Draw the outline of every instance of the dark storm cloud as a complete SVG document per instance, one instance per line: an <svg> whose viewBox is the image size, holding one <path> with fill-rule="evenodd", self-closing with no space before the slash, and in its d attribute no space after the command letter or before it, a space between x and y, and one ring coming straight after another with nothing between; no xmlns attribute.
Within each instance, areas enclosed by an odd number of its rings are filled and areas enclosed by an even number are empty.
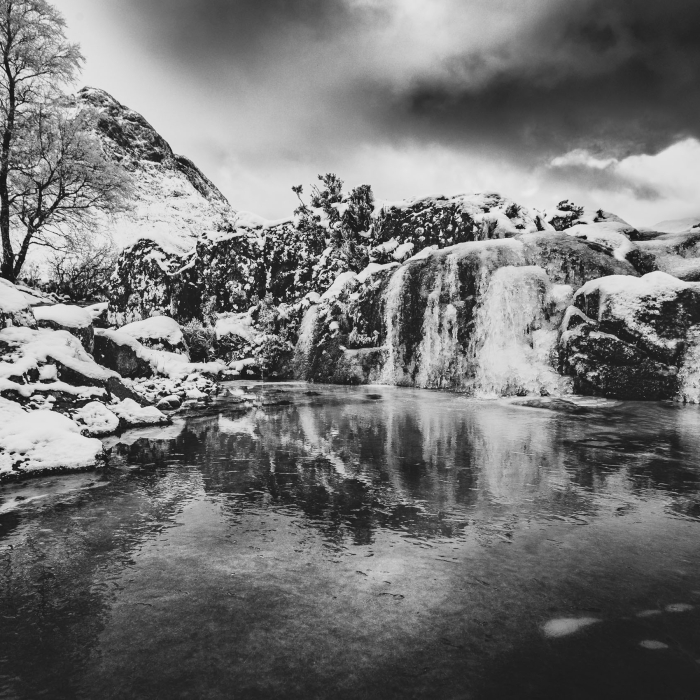
<svg viewBox="0 0 700 700"><path fill-rule="evenodd" d="M700 8L698 0L441 0L423 3L395 0L128 0L131 10L146 23L157 45L174 61L207 81L225 80L226 69L243 77L273 105L269 93L279 91L279 111L295 113L303 142L304 115L322 120L339 145L345 140L440 143L486 153L498 151L526 161L546 162L547 158L575 148L586 148L594 154L622 157L634 153L654 153L686 136L700 136ZM447 7L439 34L430 26L421 35L421 22L407 23L406 17ZM219 74L208 73L212 64L218 65ZM508 17L511 24L494 26Z"/></svg>
<svg viewBox="0 0 700 700"><path fill-rule="evenodd" d="M248 63L271 61L281 57L284 49L275 42L326 40L347 30L361 20L360 13L352 11L344 0L127 0L133 12L145 19L156 40L160 39L176 60L190 61L229 58Z"/></svg>
<svg viewBox="0 0 700 700"><path fill-rule="evenodd" d="M405 95L397 113L408 124L428 135L437 123L447 138L459 141L470 138L503 144L526 153L554 153L578 147L590 148L594 153L620 155L655 152L683 137L700 135L700 4L695 0L605 0L562 4L531 31L513 39L512 51L502 69L495 69L478 85L463 84L458 80L420 81ZM466 54L453 57L453 72L470 75L469 63L489 62L489 54ZM509 51L508 47L498 46L495 51Z"/></svg>

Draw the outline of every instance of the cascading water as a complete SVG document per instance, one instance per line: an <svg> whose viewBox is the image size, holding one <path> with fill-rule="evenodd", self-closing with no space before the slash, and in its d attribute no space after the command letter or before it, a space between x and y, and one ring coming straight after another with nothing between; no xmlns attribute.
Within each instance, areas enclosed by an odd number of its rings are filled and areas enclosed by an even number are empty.
<svg viewBox="0 0 700 700"><path fill-rule="evenodd" d="M466 375L466 357L458 339L458 318L457 307L461 302L459 297L460 287L458 258L451 254L436 278L432 291L428 297L422 329L422 340L419 349L419 368L415 385L425 388L462 388L463 380ZM445 305L440 302L443 298L449 299Z"/></svg>
<svg viewBox="0 0 700 700"><path fill-rule="evenodd" d="M297 368L297 374L306 378L307 374L306 369L309 363L309 359L312 353L314 336L319 312L318 305L313 304L305 312L301 323L297 343L295 348L294 361Z"/></svg>
<svg viewBox="0 0 700 700"><path fill-rule="evenodd" d="M508 266L497 269L491 276L477 312L470 351L475 370L474 393L478 396L536 395L570 393L570 381L558 375L552 364L551 359L556 342L557 331L548 321L545 311L550 301L552 286L546 272L538 266L513 267Z"/></svg>
<svg viewBox="0 0 700 700"><path fill-rule="evenodd" d="M402 362L403 356L403 349L400 343L401 310L403 299L404 281L408 267L404 265L397 269L391 277L385 293L386 299L384 311L386 332L385 346L387 351L387 357L383 367L380 382L386 384L400 384L405 373Z"/></svg>
<svg viewBox="0 0 700 700"><path fill-rule="evenodd" d="M687 348L678 375L679 385L678 396L678 400L687 403L700 403L700 331L695 330L689 333L687 339Z"/></svg>

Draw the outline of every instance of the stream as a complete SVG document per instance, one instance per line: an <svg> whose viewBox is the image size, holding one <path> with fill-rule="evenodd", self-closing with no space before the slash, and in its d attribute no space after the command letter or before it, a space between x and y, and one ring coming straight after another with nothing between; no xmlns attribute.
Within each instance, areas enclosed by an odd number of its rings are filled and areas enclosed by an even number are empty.
<svg viewBox="0 0 700 700"><path fill-rule="evenodd" d="M297 383L261 384L231 384L258 396L253 410L225 398L165 428L135 431L104 441L111 450L110 466L97 472L46 477L0 487L0 699L256 699L559 698L700 698L700 408L668 402L636 403L571 397L577 410L551 410L434 391L380 386L345 387Z"/></svg>

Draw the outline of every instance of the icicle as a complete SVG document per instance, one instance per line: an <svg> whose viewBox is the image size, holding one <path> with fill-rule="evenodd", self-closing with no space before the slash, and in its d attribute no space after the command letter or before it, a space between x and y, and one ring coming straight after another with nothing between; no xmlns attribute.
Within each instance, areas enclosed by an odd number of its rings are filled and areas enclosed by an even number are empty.
<svg viewBox="0 0 700 700"><path fill-rule="evenodd" d="M556 331L546 322L545 311L551 289L549 278L543 269L535 266L519 267L508 266L497 269L491 277L477 313L471 348L475 369L474 394L482 396L561 394L568 392L568 381L557 374L550 360L556 343Z"/></svg>

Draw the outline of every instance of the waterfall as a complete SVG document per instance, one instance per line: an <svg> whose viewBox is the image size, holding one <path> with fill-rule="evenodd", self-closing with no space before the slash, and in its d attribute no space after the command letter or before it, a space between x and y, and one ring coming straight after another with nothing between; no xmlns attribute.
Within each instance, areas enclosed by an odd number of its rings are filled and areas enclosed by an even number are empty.
<svg viewBox="0 0 700 700"><path fill-rule="evenodd" d="M303 378L308 378L308 372L310 360L314 346L313 342L315 333L319 310L317 304L312 304L306 311L303 316L295 349L294 356L294 364L296 368L295 374Z"/></svg>
<svg viewBox="0 0 700 700"><path fill-rule="evenodd" d="M546 272L538 266L515 267L507 266L496 270L491 276L477 312L470 351L475 370L474 393L479 396L525 395L529 394L542 395L568 393L570 381L558 375L551 361L557 338L557 331L547 320L545 310L549 303L552 286Z"/></svg>
<svg viewBox="0 0 700 700"><path fill-rule="evenodd" d="M418 351L419 363L416 385L425 388L461 388L466 374L466 357L458 339L458 321L457 306L461 303L459 296L460 288L458 258L454 255L449 255L437 276L432 290L428 297L422 329L422 340ZM443 305L440 300L445 298L449 301Z"/></svg>
<svg viewBox="0 0 700 700"><path fill-rule="evenodd" d="M687 342L687 348L678 375L679 383L678 400L687 403L700 403L700 331L694 330L688 333Z"/></svg>
<svg viewBox="0 0 700 700"><path fill-rule="evenodd" d="M387 350L387 358L383 367L380 382L384 384L399 384L401 378L405 375L402 361L403 351L400 342L401 313L403 300L404 280L408 269L408 265L403 265L395 271L390 280L385 293L385 323L386 333L385 346Z"/></svg>

